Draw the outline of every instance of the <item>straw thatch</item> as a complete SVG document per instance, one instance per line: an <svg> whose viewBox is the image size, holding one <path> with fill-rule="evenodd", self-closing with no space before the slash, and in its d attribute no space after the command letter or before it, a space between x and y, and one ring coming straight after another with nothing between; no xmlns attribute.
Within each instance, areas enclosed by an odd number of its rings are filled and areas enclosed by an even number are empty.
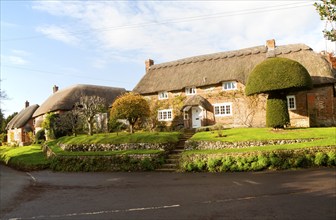
<svg viewBox="0 0 336 220"><path fill-rule="evenodd" d="M75 103L79 101L81 96L98 96L104 98L106 101L106 106L108 106L120 95L127 91L123 88L119 88L103 86L91 85L83 85L75 85L62 90L60 90L51 95L36 111L32 117L36 117L45 114L49 112L60 111L65 111L73 109Z"/></svg>
<svg viewBox="0 0 336 220"><path fill-rule="evenodd" d="M194 95L190 97L185 101L184 105L181 110L183 110L187 107L197 106L201 106L205 109L211 112L213 112L213 107L210 102L201 96L199 95Z"/></svg>
<svg viewBox="0 0 336 220"><path fill-rule="evenodd" d="M142 94L148 94L160 91L173 91L180 90L186 87L193 86L199 87L217 84L226 81L235 80L245 84L249 74L255 66L265 60L269 55L265 46L258 46L256 47L248 48L234 51L224 52L200 56L192 57L171 62L164 63L151 66L145 75L137 85L133 91ZM299 62L307 69L313 80L313 84L318 84L331 83L335 82L335 77L328 61L321 55L316 53L309 47L303 44L293 44L291 45L279 46L274 49L273 54L278 57L285 57Z"/></svg>
<svg viewBox="0 0 336 220"><path fill-rule="evenodd" d="M17 128L21 128L25 126L32 117L33 114L39 106L40 105L34 104L36 105L32 105L26 108L21 111L7 124L6 129L8 130Z"/></svg>

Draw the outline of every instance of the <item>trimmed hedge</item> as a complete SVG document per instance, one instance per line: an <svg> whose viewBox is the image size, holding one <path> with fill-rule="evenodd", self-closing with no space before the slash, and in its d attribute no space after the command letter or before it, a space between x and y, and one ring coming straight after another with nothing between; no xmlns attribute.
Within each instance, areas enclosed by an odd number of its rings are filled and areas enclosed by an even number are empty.
<svg viewBox="0 0 336 220"><path fill-rule="evenodd" d="M284 126L288 125L290 121L287 104L287 100L285 95L275 94L270 94L267 100L266 115L266 125L267 127L280 128L284 128Z"/></svg>
<svg viewBox="0 0 336 220"><path fill-rule="evenodd" d="M164 162L164 157L161 155L156 157L152 157L138 158L130 156L124 155L116 155L114 156L56 156L51 159L50 168L54 171L66 171L75 172L82 171L86 172L101 171L150 171L155 169L161 166Z"/></svg>
<svg viewBox="0 0 336 220"><path fill-rule="evenodd" d="M258 171L268 169L272 169L279 170L295 168L302 168L326 166L336 166L336 150L332 147L328 147L320 148L316 147L303 150L282 150L270 152L262 152L264 153L257 152L246 154L237 154L215 155L215 157L208 155L183 155L180 166L180 170L190 172L192 171L197 172L209 171L210 172L224 172L247 171Z"/></svg>
<svg viewBox="0 0 336 220"><path fill-rule="evenodd" d="M283 90L289 91L289 90L293 91L312 88L312 80L307 70L298 62L290 59L277 57L275 58L269 58L259 64L253 69L248 78L245 91L246 95L250 95L262 93L268 93L272 91L276 91Z"/></svg>

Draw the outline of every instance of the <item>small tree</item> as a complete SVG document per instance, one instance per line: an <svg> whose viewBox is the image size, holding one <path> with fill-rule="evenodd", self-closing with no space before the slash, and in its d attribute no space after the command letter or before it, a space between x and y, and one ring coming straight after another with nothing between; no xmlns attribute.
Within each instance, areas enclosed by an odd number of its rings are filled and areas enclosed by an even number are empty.
<svg viewBox="0 0 336 220"><path fill-rule="evenodd" d="M314 3L314 5L319 14L322 21L325 20L326 22L326 26L324 30L323 29L324 36L325 38L334 42L335 40L336 42L336 31L335 27L336 17L336 0L321 0L321 1Z"/></svg>
<svg viewBox="0 0 336 220"><path fill-rule="evenodd" d="M66 112L60 115L58 122L58 127L60 127L64 133L70 134L74 136L76 136L78 133L83 127L83 118L81 117L79 109L75 107L73 110L69 111Z"/></svg>
<svg viewBox="0 0 336 220"><path fill-rule="evenodd" d="M248 78L245 90L246 95L250 95L263 93L268 94L266 113L266 125L269 127L278 128L282 128L289 123L289 116L286 98L286 95L290 92L303 90L312 88L312 80L307 70L298 62L285 58L269 58L255 67L250 74Z"/></svg>
<svg viewBox="0 0 336 220"><path fill-rule="evenodd" d="M130 132L134 134L134 126L138 120L138 119L148 117L150 113L150 109L148 104L147 102L141 95L133 93L126 93L116 99L112 106L110 117L111 117L111 120L120 119L127 119L130 125Z"/></svg>
<svg viewBox="0 0 336 220"><path fill-rule="evenodd" d="M77 104L74 106L78 108L80 113L83 117L87 124L88 128L88 135L92 135L93 125L94 125L95 115L96 115L105 111L106 107L106 102L104 98L97 96L82 96Z"/></svg>

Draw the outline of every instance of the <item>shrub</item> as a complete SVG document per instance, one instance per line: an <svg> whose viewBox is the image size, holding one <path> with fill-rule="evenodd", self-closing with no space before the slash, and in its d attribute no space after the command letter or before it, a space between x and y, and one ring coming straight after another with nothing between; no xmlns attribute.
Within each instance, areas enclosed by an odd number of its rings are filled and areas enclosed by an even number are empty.
<svg viewBox="0 0 336 220"><path fill-rule="evenodd" d="M210 172L214 172L219 171L219 167L221 166L222 162L220 159L209 159L207 162L207 168Z"/></svg>
<svg viewBox="0 0 336 220"><path fill-rule="evenodd" d="M38 143L42 143L46 140L45 131L46 130L42 129L38 131L37 131L35 135L35 142Z"/></svg>
<svg viewBox="0 0 336 220"><path fill-rule="evenodd" d="M336 164L336 153L334 152L329 152L327 153L328 159L327 163L328 165L329 166L335 166Z"/></svg>
<svg viewBox="0 0 336 220"><path fill-rule="evenodd" d="M287 104L286 96L282 95L278 95L270 94L267 100L266 119L266 125L267 127L280 128L284 128L284 126L288 125L290 120L289 121L289 116Z"/></svg>
<svg viewBox="0 0 336 220"><path fill-rule="evenodd" d="M319 152L317 153L316 153L314 162L315 164L316 165L321 166L326 165L328 160L328 156L324 153L323 152Z"/></svg>
<svg viewBox="0 0 336 220"><path fill-rule="evenodd" d="M308 89L312 87L312 81L310 76L307 70L298 62L290 59L277 57L267 59L261 63L256 66L249 75L245 91L247 95L250 95L262 93L268 93L269 91L290 90L304 89Z"/></svg>

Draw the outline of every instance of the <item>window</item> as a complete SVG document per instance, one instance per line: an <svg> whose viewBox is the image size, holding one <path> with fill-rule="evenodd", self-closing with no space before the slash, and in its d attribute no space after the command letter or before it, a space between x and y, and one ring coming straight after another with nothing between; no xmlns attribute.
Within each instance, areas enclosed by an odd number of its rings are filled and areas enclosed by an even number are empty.
<svg viewBox="0 0 336 220"><path fill-rule="evenodd" d="M189 115L188 112L184 111L184 120L188 120L189 119Z"/></svg>
<svg viewBox="0 0 336 220"><path fill-rule="evenodd" d="M294 95L290 95L292 96L287 96L287 101L288 109L291 110L296 110L296 100Z"/></svg>
<svg viewBox="0 0 336 220"><path fill-rule="evenodd" d="M220 104L215 104L214 106L214 110L215 116L227 116L232 115L232 103L224 103Z"/></svg>
<svg viewBox="0 0 336 220"><path fill-rule="evenodd" d="M158 120L161 121L171 121L172 119L172 109L167 109L163 110L159 110L158 113Z"/></svg>
<svg viewBox="0 0 336 220"><path fill-rule="evenodd" d="M164 92L159 92L158 95L158 99L160 100L164 99L168 99L168 92L166 91L162 91Z"/></svg>
<svg viewBox="0 0 336 220"><path fill-rule="evenodd" d="M237 88L237 82L233 81L228 81L230 82L223 82L223 90L236 90Z"/></svg>
<svg viewBox="0 0 336 220"><path fill-rule="evenodd" d="M192 95L196 94L196 87L186 87L185 91L186 95Z"/></svg>

